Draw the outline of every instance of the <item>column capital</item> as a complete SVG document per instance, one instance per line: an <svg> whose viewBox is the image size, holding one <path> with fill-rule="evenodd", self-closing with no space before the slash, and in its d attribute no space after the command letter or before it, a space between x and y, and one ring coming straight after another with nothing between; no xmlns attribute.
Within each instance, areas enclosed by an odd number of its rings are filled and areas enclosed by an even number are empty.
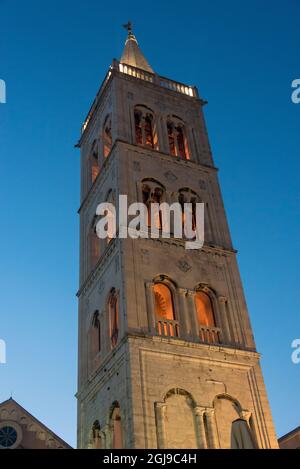
<svg viewBox="0 0 300 469"><path fill-rule="evenodd" d="M155 402L155 405L157 409L159 409L164 410L167 406L166 402Z"/></svg>
<svg viewBox="0 0 300 469"><path fill-rule="evenodd" d="M194 297L196 295L196 291L194 290L192 290L186 289L186 292L187 296L192 297Z"/></svg>
<svg viewBox="0 0 300 469"><path fill-rule="evenodd" d="M180 287L177 289L179 294L183 296L185 296L187 294L188 290L188 289Z"/></svg>
<svg viewBox="0 0 300 469"><path fill-rule="evenodd" d="M246 409L242 409L240 412L240 418L244 420L248 423L249 423L250 418L252 414L251 412Z"/></svg>
<svg viewBox="0 0 300 469"><path fill-rule="evenodd" d="M205 413L211 417L215 415L215 409L213 408L206 407L205 409Z"/></svg>
<svg viewBox="0 0 300 469"><path fill-rule="evenodd" d="M206 408L202 406L198 405L197 404L194 408L195 414L200 416L204 416L203 415L205 412Z"/></svg>
<svg viewBox="0 0 300 469"><path fill-rule="evenodd" d="M227 297L221 295L221 296L218 297L218 299L219 303L224 304L227 302Z"/></svg>

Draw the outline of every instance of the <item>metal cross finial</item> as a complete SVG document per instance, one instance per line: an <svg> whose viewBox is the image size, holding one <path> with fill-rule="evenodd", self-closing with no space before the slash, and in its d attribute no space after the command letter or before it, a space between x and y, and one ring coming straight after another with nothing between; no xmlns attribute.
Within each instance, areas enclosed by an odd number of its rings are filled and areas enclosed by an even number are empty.
<svg viewBox="0 0 300 469"><path fill-rule="evenodd" d="M128 23L123 25L123 26L126 30L127 28L128 34L132 33L132 25L131 21L128 21Z"/></svg>

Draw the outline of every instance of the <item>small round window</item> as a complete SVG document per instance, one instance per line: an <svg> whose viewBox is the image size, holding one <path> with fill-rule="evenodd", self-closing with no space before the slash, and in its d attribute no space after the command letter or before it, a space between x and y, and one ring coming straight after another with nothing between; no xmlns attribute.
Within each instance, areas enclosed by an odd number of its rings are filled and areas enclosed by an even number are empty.
<svg viewBox="0 0 300 469"><path fill-rule="evenodd" d="M1 428L0 429L0 445L4 448L9 448L13 446L16 442L17 440L17 431L11 426L5 426Z"/></svg>

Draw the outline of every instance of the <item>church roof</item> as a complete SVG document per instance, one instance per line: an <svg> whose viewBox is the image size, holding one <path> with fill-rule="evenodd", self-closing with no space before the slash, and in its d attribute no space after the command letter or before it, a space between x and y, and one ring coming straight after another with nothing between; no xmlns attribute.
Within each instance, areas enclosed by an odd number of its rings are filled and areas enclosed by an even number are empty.
<svg viewBox="0 0 300 469"><path fill-rule="evenodd" d="M119 63L130 65L149 72L154 73L152 68L144 56L139 46L136 38L132 31L131 23L129 22L128 24L123 26L128 30L128 36L125 43L125 47L121 58Z"/></svg>
<svg viewBox="0 0 300 469"><path fill-rule="evenodd" d="M26 432L34 433L37 437L37 439L41 439L47 447L57 448L72 449L72 447L63 440L45 425L30 413L16 401L12 397L0 403L0 428L3 422L8 425L8 422L14 422L22 426L24 434ZM21 441L19 447L23 448L23 441ZM35 445L30 448L35 449ZM36 447L40 448L41 444Z"/></svg>

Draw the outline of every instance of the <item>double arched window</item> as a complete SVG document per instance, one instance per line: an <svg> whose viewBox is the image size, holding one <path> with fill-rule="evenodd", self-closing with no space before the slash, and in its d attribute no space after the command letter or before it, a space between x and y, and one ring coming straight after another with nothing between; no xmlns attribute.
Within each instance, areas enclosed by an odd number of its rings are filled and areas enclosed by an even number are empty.
<svg viewBox="0 0 300 469"><path fill-rule="evenodd" d="M119 309L117 292L116 292L115 288L112 288L109 296L108 303L109 322L110 330L110 338L112 347L115 347L117 343L119 335Z"/></svg>
<svg viewBox="0 0 300 469"><path fill-rule="evenodd" d="M149 307L149 329L155 331L159 335L171 337L176 337L188 335L198 342L209 343L221 343L221 337L223 341L223 332L220 328L220 321L219 302L214 291L204 284L198 284L195 290L191 290L184 288L178 288L174 282L168 277L164 275L157 275L152 282L146 285L147 299ZM186 266L182 261L181 265L184 269Z"/></svg>
<svg viewBox="0 0 300 469"><path fill-rule="evenodd" d="M102 135L103 141L103 155L105 159L110 153L112 146L112 141L111 122L111 117L109 114L105 119L103 126L103 131Z"/></svg>
<svg viewBox="0 0 300 469"><path fill-rule="evenodd" d="M157 140L155 130L154 113L149 108L139 105L141 106L135 106L134 111L135 140L136 144L152 148L154 149L157 143Z"/></svg>
<svg viewBox="0 0 300 469"><path fill-rule="evenodd" d="M144 179L142 182L142 196L143 202L147 208L147 225L151 227L151 205L155 203L156 204L161 204L163 200L164 188L161 184L153 179ZM162 225L161 214L160 210L154 213L155 228L161 229Z"/></svg>
<svg viewBox="0 0 300 469"><path fill-rule="evenodd" d="M170 116L167 121L167 129L169 145L169 150L172 155L180 157L186 159L190 159L186 133L186 128L182 120L175 116Z"/></svg>

